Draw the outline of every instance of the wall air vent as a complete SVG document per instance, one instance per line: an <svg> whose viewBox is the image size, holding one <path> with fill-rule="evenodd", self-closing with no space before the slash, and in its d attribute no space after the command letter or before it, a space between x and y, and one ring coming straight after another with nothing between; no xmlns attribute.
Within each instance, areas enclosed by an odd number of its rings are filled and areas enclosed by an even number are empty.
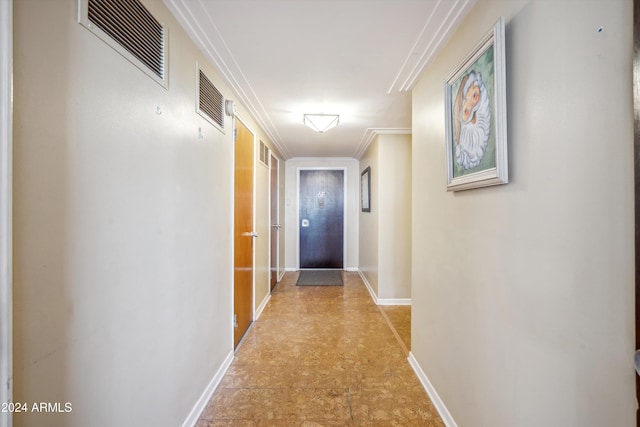
<svg viewBox="0 0 640 427"><path fill-rule="evenodd" d="M260 141L260 151L259 156L260 162L264 165L268 167L269 163L269 157L270 151L267 145L261 140Z"/></svg>
<svg viewBox="0 0 640 427"><path fill-rule="evenodd" d="M165 27L159 22L152 15L139 0L79 0L79 12L78 21L155 80L166 88L167 77L166 73L167 45L167 32Z"/></svg>
<svg viewBox="0 0 640 427"><path fill-rule="evenodd" d="M224 129L224 98L220 91L219 91L207 77L202 70L198 69L198 96L197 109L198 113L222 129Z"/></svg>

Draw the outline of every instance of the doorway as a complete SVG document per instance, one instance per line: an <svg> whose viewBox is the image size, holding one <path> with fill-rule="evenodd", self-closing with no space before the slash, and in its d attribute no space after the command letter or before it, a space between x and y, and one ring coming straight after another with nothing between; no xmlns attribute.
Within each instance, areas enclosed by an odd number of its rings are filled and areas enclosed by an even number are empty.
<svg viewBox="0 0 640 427"><path fill-rule="evenodd" d="M344 269L344 215L345 173L344 169L299 169L299 221L298 225L299 237L299 269Z"/></svg>
<svg viewBox="0 0 640 427"><path fill-rule="evenodd" d="M279 161L272 153L270 156L270 213L271 225L270 248L270 290L273 290L278 281L280 236L279 203Z"/></svg>
<svg viewBox="0 0 640 427"><path fill-rule="evenodd" d="M254 269L254 239L257 235L254 230L254 211L253 207L254 195L254 136L240 120L236 119L234 133L235 142L234 149L234 300L234 348L236 348L253 321L253 291Z"/></svg>

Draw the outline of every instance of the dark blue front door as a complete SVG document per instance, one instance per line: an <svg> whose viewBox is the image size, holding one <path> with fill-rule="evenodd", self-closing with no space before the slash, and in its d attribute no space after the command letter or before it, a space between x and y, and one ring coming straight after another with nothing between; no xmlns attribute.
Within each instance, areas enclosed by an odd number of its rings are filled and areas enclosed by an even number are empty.
<svg viewBox="0 0 640 427"><path fill-rule="evenodd" d="M300 170L299 218L300 252L300 268L310 268L343 269L343 252L344 242L343 238L344 224L344 170Z"/></svg>

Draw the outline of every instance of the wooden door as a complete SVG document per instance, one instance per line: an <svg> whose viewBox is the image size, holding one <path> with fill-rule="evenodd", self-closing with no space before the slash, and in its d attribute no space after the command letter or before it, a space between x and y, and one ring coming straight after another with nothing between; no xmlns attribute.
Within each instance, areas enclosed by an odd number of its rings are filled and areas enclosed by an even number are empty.
<svg viewBox="0 0 640 427"><path fill-rule="evenodd" d="M278 280L278 264L280 227L278 203L279 203L279 183L278 179L279 165L278 159L272 155L270 157L270 215L271 219L270 254L270 287L272 291Z"/></svg>
<svg viewBox="0 0 640 427"><path fill-rule="evenodd" d="M254 136L240 120L235 120L235 150L234 197L234 316L235 320L234 337L234 347L236 347L248 329L253 319L253 283L254 271L253 242L254 238L253 199L254 153Z"/></svg>
<svg viewBox="0 0 640 427"><path fill-rule="evenodd" d="M300 170L299 181L299 246L300 268L323 269L343 269L344 195L344 170Z"/></svg>

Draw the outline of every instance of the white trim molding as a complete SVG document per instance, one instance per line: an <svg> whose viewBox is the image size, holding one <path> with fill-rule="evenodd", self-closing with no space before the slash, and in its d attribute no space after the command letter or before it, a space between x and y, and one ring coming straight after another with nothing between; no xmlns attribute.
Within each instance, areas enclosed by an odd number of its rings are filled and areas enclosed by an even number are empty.
<svg viewBox="0 0 640 427"><path fill-rule="evenodd" d="M13 95L13 0L0 0L0 174L0 402L10 402L12 398L12 155ZM12 423L11 413L2 411L0 415L0 427L11 427Z"/></svg>
<svg viewBox="0 0 640 427"><path fill-rule="evenodd" d="M379 298L376 294L371 285L368 281L362 270L358 269L356 270L364 283L375 304L379 306L394 305L403 305L410 306L412 301L411 298Z"/></svg>
<svg viewBox="0 0 640 427"><path fill-rule="evenodd" d="M446 2L438 1L432 12L389 89L387 93L411 91L419 78L446 43L453 33L455 29L465 17L476 2L476 0L461 0L454 2Z"/></svg>
<svg viewBox="0 0 640 427"><path fill-rule="evenodd" d="M362 280L372 299L376 305L378 305L377 301L378 299L372 287L366 278L366 277L362 271L362 270L358 269L358 273Z"/></svg>
<svg viewBox="0 0 640 427"><path fill-rule="evenodd" d="M403 135L412 134L412 128L367 128L353 156L355 159L360 160L366 151L369 146L378 135Z"/></svg>
<svg viewBox="0 0 640 427"><path fill-rule="evenodd" d="M254 321L257 321L261 315L271 298L271 294L269 293L263 300L258 307L254 315Z"/></svg>
<svg viewBox="0 0 640 427"><path fill-rule="evenodd" d="M216 66L225 82L231 89L240 102L246 107L280 153L286 160L291 157L282 139L264 107L260 101L229 48L227 43L208 12L200 1L188 2L177 0L164 0L165 4L195 43L202 51L210 62ZM198 23L196 17L204 18L209 21L210 26L216 30L206 33Z"/></svg>
<svg viewBox="0 0 640 427"><path fill-rule="evenodd" d="M219 385L230 366L234 358L234 351L232 350L228 355L212 379L207 386L187 417L181 427L194 427L199 419L200 415L210 400L213 394Z"/></svg>
<svg viewBox="0 0 640 427"><path fill-rule="evenodd" d="M377 301L377 305L396 305L411 306L411 298L378 298Z"/></svg>
<svg viewBox="0 0 640 427"><path fill-rule="evenodd" d="M408 361L410 365L416 374L423 387L429 396L433 404L437 410L446 427L457 427L457 425L447 408L416 359L412 352L409 352Z"/></svg>

